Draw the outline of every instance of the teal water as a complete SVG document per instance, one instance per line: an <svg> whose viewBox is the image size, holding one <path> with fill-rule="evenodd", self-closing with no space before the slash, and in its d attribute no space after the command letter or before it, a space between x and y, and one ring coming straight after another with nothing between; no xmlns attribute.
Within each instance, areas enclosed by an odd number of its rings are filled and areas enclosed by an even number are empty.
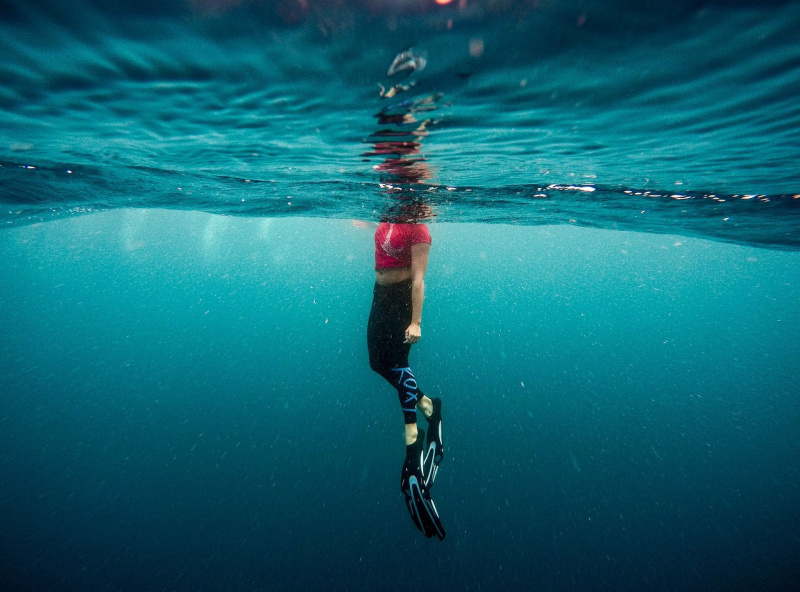
<svg viewBox="0 0 800 592"><path fill-rule="evenodd" d="M403 433L395 394L368 369L364 340L371 295L371 231L340 220L231 218L198 213L126 210L12 229L0 233L2 260L2 439L3 577L20 589L220 589L402 589L409 585L471 590L509 588L790 589L797 576L798 408L798 254L668 236L550 226L432 224L434 244L428 275L423 338L411 356L425 390L445 398L447 452L434 493L449 536L438 546L413 529L398 489Z"/></svg>
<svg viewBox="0 0 800 592"><path fill-rule="evenodd" d="M16 2L0 2L0 584L7 590L356 590L795 589L798 572L800 281L798 173L800 64L798 2L468 1L437 7L422 0L399 2ZM433 493L448 534L444 542L426 540L409 521L399 487L403 425L394 392L368 368L365 337L373 279L372 225L396 203L430 204L435 214L421 341L410 358L425 393L443 397L447 452ZM406 78L385 76L394 55L409 46L428 62ZM380 98L380 85L413 84L396 98ZM388 121L391 115L414 117L413 124Z"/></svg>

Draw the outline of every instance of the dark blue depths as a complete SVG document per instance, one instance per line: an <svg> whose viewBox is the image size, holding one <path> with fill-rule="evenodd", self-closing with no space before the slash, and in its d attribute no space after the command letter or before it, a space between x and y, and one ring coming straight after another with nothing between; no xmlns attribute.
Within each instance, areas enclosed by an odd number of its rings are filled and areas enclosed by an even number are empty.
<svg viewBox="0 0 800 592"><path fill-rule="evenodd" d="M445 399L448 454L437 477L436 500L449 536L442 544L426 540L410 523L398 485L402 454L402 419L394 392L368 369L364 328L371 298L371 232L345 221L246 219L164 211L126 210L5 230L1 235L0 300L4 313L0 371L0 502L4 523L0 549L3 585L8 589L284 589L389 590L430 585L450 590L549 589L790 589L797 576L798 390L796 381L800 328L797 254L682 238L573 228L435 224L422 340L411 356L424 389Z"/></svg>

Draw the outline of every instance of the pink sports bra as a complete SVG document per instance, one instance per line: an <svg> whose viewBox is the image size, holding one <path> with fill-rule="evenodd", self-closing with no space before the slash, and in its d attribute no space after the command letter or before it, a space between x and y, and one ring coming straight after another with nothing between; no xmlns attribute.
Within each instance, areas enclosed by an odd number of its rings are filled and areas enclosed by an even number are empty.
<svg viewBox="0 0 800 592"><path fill-rule="evenodd" d="M380 223L375 234L375 270L379 269L399 267L406 267L411 265L411 248L413 244L424 243L431 244L432 240L429 230L425 224L410 224Z"/></svg>

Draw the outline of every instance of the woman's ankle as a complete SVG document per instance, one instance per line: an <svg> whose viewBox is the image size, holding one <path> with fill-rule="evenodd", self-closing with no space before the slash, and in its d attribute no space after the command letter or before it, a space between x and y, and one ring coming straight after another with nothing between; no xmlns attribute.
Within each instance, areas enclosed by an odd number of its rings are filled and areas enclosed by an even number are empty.
<svg viewBox="0 0 800 592"><path fill-rule="evenodd" d="M405 424L405 440L406 446L410 446L416 442L418 435L418 429L416 424Z"/></svg>
<svg viewBox="0 0 800 592"><path fill-rule="evenodd" d="M430 418L433 412L433 403L431 399L424 395L423 395L418 404L419 409L421 410L426 418Z"/></svg>

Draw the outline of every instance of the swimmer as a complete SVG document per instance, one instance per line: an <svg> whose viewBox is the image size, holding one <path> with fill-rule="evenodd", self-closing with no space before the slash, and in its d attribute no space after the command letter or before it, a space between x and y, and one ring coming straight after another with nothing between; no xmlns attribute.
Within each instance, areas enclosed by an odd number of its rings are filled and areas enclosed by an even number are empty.
<svg viewBox="0 0 800 592"><path fill-rule="evenodd" d="M375 283L367 333L370 366L397 390L404 418L406 453L401 476L401 490L405 493L408 509L416 526L429 537L436 535L442 540L445 535L436 508L430 497L430 490L443 457L443 448L441 424L441 399L427 397L419 388L416 377L409 365L408 357L412 346L421 339L421 319L425 290L424 281L432 239L427 225L422 223L398 223L382 222L375 232ZM421 410L428 422L428 442L425 446L425 431L417 427L417 409Z"/></svg>

